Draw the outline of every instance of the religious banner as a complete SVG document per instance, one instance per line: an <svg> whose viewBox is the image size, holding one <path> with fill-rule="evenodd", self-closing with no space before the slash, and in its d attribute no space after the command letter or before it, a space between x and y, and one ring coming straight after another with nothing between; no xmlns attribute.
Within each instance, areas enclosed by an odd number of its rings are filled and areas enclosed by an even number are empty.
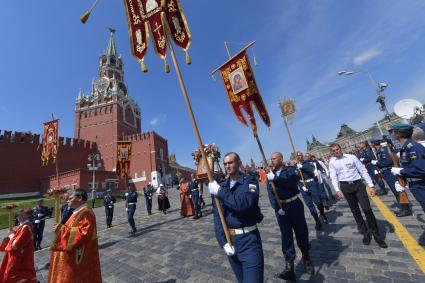
<svg viewBox="0 0 425 283"><path fill-rule="evenodd" d="M286 100L281 103L280 104L282 115L283 117L287 117L288 118L292 116L296 112L295 103L293 99L288 99L290 100Z"/></svg>
<svg viewBox="0 0 425 283"><path fill-rule="evenodd" d="M153 39L153 43L156 52L162 59L166 60L167 44L167 30L165 25L168 24L171 36L179 47L183 49L186 53L186 62L190 64L190 58L187 53L189 47L191 42L191 37L189 29L180 4L178 0L124 0L129 29L130 41L133 56L141 63L143 72L147 72L147 68L143 61L148 48L149 34L151 34ZM166 73L170 69L166 61ZM162 16L165 15L165 20Z"/></svg>
<svg viewBox="0 0 425 283"><path fill-rule="evenodd" d="M59 145L58 128L58 121L60 121L56 119L51 121L44 123L43 129L42 144L42 157L41 155L42 162L42 166L46 166L50 160L50 156L53 160L53 163L57 162L56 161L58 150Z"/></svg>
<svg viewBox="0 0 425 283"><path fill-rule="evenodd" d="M253 103L266 126L270 128L270 119L258 89L252 69L245 48L220 67L217 69L219 70L230 102L233 110L239 121L248 127L248 124L241 110L244 109L248 115L249 120L254 134L257 134L257 128L252 106Z"/></svg>
<svg viewBox="0 0 425 283"><path fill-rule="evenodd" d="M179 1L175 0L166 0L166 4L165 11L172 38L177 45L185 51L187 51L190 45L191 41L191 37L188 25Z"/></svg>
<svg viewBox="0 0 425 283"><path fill-rule="evenodd" d="M121 178L128 177L130 173L130 163L131 157L132 143L128 141L120 141L122 142L117 142L117 156L116 173L119 178Z"/></svg>
<svg viewBox="0 0 425 283"><path fill-rule="evenodd" d="M205 146L204 144L204 149L208 162L209 167L211 168L213 172L216 172L214 164L219 162L221 157L221 154L218 147L213 144L206 144ZM206 165L202 157L202 153L198 148L196 151L192 153L195 165L197 166L196 177L199 180L208 180L207 174L207 170Z"/></svg>

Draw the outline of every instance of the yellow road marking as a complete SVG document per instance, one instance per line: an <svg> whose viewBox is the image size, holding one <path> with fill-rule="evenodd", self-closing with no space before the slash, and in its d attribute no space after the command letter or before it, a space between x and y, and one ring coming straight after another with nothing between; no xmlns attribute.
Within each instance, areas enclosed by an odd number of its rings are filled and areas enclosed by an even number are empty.
<svg viewBox="0 0 425 283"><path fill-rule="evenodd" d="M425 249L418 244L418 243L408 231L400 222L397 218L388 208L382 201L379 197L375 196L371 198L374 203L384 217L394 228L396 234L407 250L412 257L416 262L420 269L425 273Z"/></svg>

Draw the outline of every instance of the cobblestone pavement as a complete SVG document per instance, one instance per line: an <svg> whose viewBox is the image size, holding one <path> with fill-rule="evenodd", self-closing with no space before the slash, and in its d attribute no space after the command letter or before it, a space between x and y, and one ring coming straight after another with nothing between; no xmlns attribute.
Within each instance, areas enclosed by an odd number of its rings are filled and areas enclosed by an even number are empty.
<svg viewBox="0 0 425 283"><path fill-rule="evenodd" d="M206 199L207 205L204 209L204 217L198 220L180 217L179 210L178 190L171 188L169 192L171 207L168 214L164 215L156 210L158 204L154 202L154 213L151 217L147 215L144 198L140 196L135 218L138 231L135 236L129 236L123 201L116 205L113 228L106 229L103 207L95 208L97 218L103 282L235 282L235 278L222 249L218 246L214 234L209 195ZM345 201L339 201L333 205L327 213L330 223L320 232L314 231L314 221L306 209L311 245L311 255L317 274L311 277L304 273L304 268L300 260L300 253L297 249L296 270L299 282L425 282L425 277L389 225L374 206L374 210L380 227L390 248L381 250L374 241L368 247L362 244L362 237L357 231L353 217ZM262 239L265 258L265 278L267 282L283 282L272 277L282 270L284 261L281 250L280 235L274 213L270 207L266 191L262 188L260 202L262 211L265 216L259 227ZM425 217L417 203L413 201L415 215L401 220L413 236L424 246ZM47 248L36 253L35 258L38 280L46 283L50 253ZM46 225L44 245L48 244L51 238L50 228L53 220L48 220ZM384 201L391 209L394 197L390 195L382 197ZM4 236L6 231L2 230L0 236Z"/></svg>

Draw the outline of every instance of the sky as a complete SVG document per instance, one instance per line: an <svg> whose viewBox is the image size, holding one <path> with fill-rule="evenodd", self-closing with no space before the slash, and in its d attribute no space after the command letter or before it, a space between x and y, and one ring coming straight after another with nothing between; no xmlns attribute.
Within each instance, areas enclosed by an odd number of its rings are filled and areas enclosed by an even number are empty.
<svg viewBox="0 0 425 283"><path fill-rule="evenodd" d="M306 139L314 135L319 141L328 142L335 139L341 124L346 123L356 131L367 128L384 115L378 109L374 89L365 74L359 73L349 76L338 76L337 71L365 69L369 71L377 82L385 81L389 85L385 92L389 111L400 99L413 98L425 104L425 1L374 0L344 1L339 0L305 1L275 0L261 1L243 0L180 0L193 37L189 51L193 65L185 65L185 53L176 47L176 52L204 144L215 143L223 153L233 151L239 152L244 163L252 159L260 163L261 156L250 129L238 122L232 111L219 76L215 82L209 73L227 60L224 41L233 42L229 49L234 55L246 42L257 40L249 54L252 62L254 53L258 64L254 69L257 83L271 119L271 126L269 130L256 115L259 133L266 155L280 150L288 158L291 149L277 102L285 97L295 99L297 112L290 125L297 150L306 150ZM55 0L29 1L3 0L0 12L0 130L42 132L42 123L50 119L52 113L60 119L60 136L73 137L75 99L80 88L87 93L97 75L98 58L106 48L109 36L108 26L116 29L115 42L124 62L125 80L131 97L140 104L142 116L142 131L155 131L168 140L169 153L175 152L179 164L193 167L192 152L198 147L175 72L170 59L171 72L165 75L163 62L150 47L145 62L149 69L149 73L142 73L139 64L131 55L123 1L100 1L85 26L78 19L91 5L92 1L61 1Z"/></svg>

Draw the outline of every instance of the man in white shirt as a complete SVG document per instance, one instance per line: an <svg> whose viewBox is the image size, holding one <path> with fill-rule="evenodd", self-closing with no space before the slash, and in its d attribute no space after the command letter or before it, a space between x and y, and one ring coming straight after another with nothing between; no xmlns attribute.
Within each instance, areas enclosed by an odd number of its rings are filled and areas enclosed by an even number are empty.
<svg viewBox="0 0 425 283"><path fill-rule="evenodd" d="M424 137L425 133L424 132L421 128L417 127L415 127L413 128L412 139L415 141L419 143L424 146L425 146L425 142Z"/></svg>
<svg viewBox="0 0 425 283"><path fill-rule="evenodd" d="M380 235L375 217L370 205L365 185L362 181L362 177L365 180L369 187L371 196L375 196L376 191L375 190L374 185L365 167L356 156L349 154L344 154L339 144L334 143L330 147L334 156L330 159L329 168L331 180L337 195L337 197L341 199L345 197L350 207L358 227L359 232L363 234L363 244L369 245L371 240L371 234L373 235L376 242L382 248L387 248L387 245ZM363 218L359 207L359 203L366 217L367 225Z"/></svg>

